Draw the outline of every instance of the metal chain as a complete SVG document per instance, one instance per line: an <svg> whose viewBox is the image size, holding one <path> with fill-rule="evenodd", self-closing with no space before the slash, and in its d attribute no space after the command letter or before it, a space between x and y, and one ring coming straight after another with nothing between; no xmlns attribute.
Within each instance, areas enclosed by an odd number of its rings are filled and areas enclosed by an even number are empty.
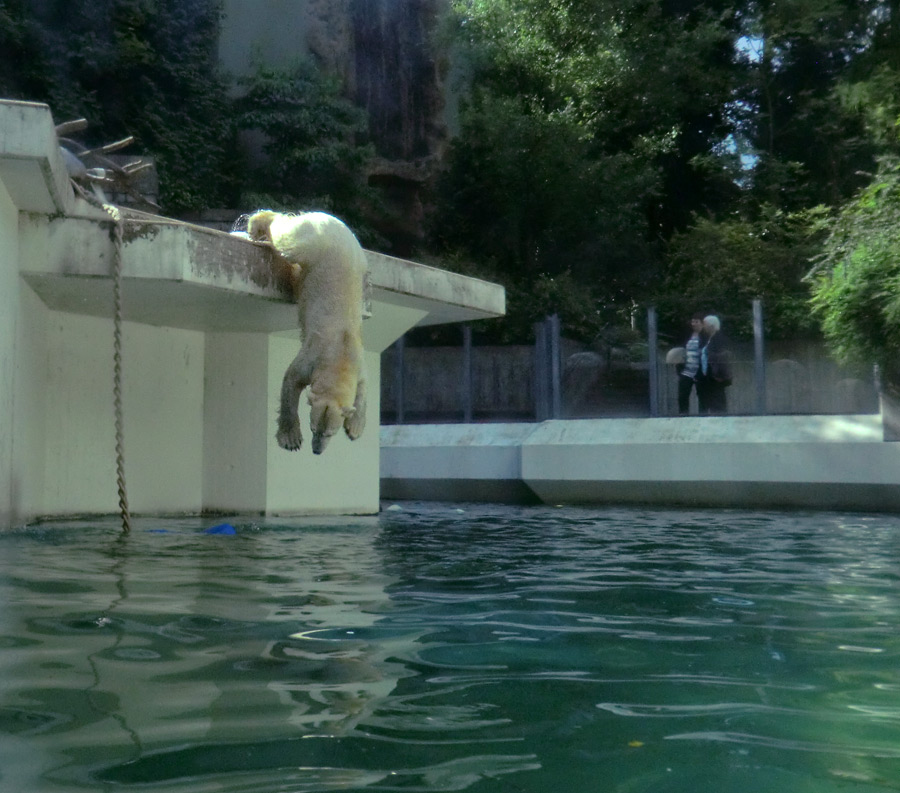
<svg viewBox="0 0 900 793"><path fill-rule="evenodd" d="M114 223L113 285L114 297L114 392L116 462L118 501L122 523L122 532L129 533L131 528L124 469L124 432L122 390L122 324L123 320L122 299L122 271L123 225L121 214L118 208L109 204L104 204L103 208L110 216Z"/></svg>

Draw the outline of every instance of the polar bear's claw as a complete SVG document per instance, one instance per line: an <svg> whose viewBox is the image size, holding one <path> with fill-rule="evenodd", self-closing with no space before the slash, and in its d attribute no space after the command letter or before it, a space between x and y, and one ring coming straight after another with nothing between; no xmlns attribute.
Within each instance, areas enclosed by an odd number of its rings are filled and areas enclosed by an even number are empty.
<svg viewBox="0 0 900 793"><path fill-rule="evenodd" d="M277 433L276 438L278 445L283 449L290 451L296 451L300 449L302 445L302 435L299 423L286 430L281 430Z"/></svg>

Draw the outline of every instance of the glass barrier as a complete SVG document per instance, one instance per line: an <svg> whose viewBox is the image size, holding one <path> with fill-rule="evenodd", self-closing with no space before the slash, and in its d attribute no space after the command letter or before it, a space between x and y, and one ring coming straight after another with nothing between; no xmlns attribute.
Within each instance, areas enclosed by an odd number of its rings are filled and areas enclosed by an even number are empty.
<svg viewBox="0 0 900 793"><path fill-rule="evenodd" d="M878 413L879 405L877 389L872 370L849 371L836 364L820 338L766 339L761 306L756 306L755 332L729 333L727 317L723 320L715 353L723 361L729 383L718 388L724 395L724 410L719 410L701 385L684 384L683 366L685 342L690 334L687 321L681 334L669 328L658 329L652 307L632 327L607 334L592 345L567 338L565 323L555 316L535 325L534 344L492 345L480 339L476 325L444 329L437 340L422 344L414 332L383 352L381 366L381 423L509 422L588 418L665 417L700 414L701 408L730 415Z"/></svg>

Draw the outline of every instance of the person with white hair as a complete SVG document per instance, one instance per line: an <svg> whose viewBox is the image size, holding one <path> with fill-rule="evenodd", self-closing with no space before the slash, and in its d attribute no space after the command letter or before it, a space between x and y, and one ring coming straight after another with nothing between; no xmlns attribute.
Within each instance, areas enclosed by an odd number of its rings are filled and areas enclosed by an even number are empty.
<svg viewBox="0 0 900 793"><path fill-rule="evenodd" d="M721 415L727 412L726 388L732 383L732 375L726 343L721 330L721 322L718 316L710 314L703 319L703 327L707 339L701 350L700 363L700 374L698 378L698 401L701 407L701 413Z"/></svg>

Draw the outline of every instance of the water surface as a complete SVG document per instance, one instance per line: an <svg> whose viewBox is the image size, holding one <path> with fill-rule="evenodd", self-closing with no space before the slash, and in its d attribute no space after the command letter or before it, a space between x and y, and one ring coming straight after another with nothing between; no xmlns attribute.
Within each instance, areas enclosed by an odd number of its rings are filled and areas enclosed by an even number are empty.
<svg viewBox="0 0 900 793"><path fill-rule="evenodd" d="M884 791L900 789L900 571L900 517L872 515L404 504L371 519L234 521L236 535L205 535L210 520L137 521L131 535L121 539L115 520L45 526L0 534L0 792L109 791L260 793L319 791L473 791L676 793Z"/></svg>

